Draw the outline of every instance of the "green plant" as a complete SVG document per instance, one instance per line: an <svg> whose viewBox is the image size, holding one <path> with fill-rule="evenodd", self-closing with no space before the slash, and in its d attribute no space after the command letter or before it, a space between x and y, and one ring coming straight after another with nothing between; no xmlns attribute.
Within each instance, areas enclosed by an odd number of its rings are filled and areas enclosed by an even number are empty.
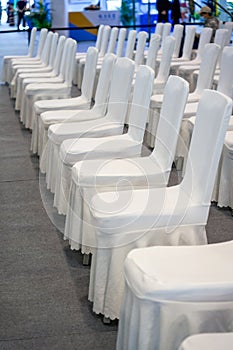
<svg viewBox="0 0 233 350"><path fill-rule="evenodd" d="M122 0L121 8L118 10L120 10L121 18L122 25L131 25L133 24L134 16L133 11L132 0Z"/></svg>
<svg viewBox="0 0 233 350"><path fill-rule="evenodd" d="M32 27L43 28L51 28L51 23L50 12L48 8L44 5L43 0L40 0L36 6L30 13L31 14L27 15L27 19L29 20Z"/></svg>

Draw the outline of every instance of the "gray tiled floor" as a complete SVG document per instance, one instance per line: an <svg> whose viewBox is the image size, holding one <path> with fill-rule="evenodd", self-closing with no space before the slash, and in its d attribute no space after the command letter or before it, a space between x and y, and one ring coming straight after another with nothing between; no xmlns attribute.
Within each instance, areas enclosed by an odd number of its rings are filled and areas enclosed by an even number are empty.
<svg viewBox="0 0 233 350"><path fill-rule="evenodd" d="M20 124L18 116L13 107L13 102L9 97L8 87L2 84L0 88L0 205L1 230L0 259L1 264L0 275L0 349L7 350L35 349L40 350L63 350L102 349L111 350L115 348L117 325L113 324L109 326L103 325L101 318L92 313L90 304L87 300L89 273L89 268L82 265L81 256L78 252L72 252L60 233L50 220L60 221L60 228L64 222L63 218L57 215L51 204L52 195L44 188L44 180L38 171L38 159L30 153L29 149L31 137L31 133ZM233 219L229 210L219 210L213 205L210 212L207 229L210 243L233 239ZM27 33L17 33L15 34L0 34L0 67L3 55L12 54L24 54L27 49Z"/></svg>

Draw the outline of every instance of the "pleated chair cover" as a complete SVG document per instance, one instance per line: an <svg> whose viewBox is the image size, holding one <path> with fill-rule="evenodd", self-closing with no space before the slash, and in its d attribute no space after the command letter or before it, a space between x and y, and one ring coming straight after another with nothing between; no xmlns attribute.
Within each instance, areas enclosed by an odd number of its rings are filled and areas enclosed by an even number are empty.
<svg viewBox="0 0 233 350"><path fill-rule="evenodd" d="M98 82L95 102L93 106L89 111L81 110L78 111L69 109L65 111L48 111L41 114L38 118L38 145L33 145L35 151L37 148L37 153L41 156L40 161L40 168L41 172L45 173L45 165L47 161L47 147L46 147L48 140L48 129L50 125L58 123L70 122L83 121L87 120L88 121L96 119L101 118L106 114L107 107L107 103L109 96L109 92L111 81L113 68L115 63L116 57L114 54L106 54L103 63Z"/></svg>
<svg viewBox="0 0 233 350"><path fill-rule="evenodd" d="M137 189L142 188L167 186L174 157L177 139L188 93L188 83L176 76L170 76L166 85L163 104L161 112L161 117L159 122L154 151L148 156L134 158L101 160L88 160L76 163L72 168L72 174L65 228L64 238L69 240L71 249L80 250L86 254L92 253L96 246L95 237L93 230L89 228L89 208L90 200L97 190L102 192L113 190L117 187L120 190L132 188Z"/></svg>
<svg viewBox="0 0 233 350"><path fill-rule="evenodd" d="M189 94L187 104L188 105L193 103L199 101L201 95L204 89L211 88L212 81L218 58L220 51L220 47L215 44L206 44L206 45L202 60L200 67L200 73L198 77L197 85L195 91ZM163 99L163 95L158 94L152 96L151 101L151 112L149 117L149 121L147 129L148 130L147 137L147 142L150 147L154 148L154 136L156 133L157 125L159 118L161 105ZM184 113L185 114L187 109L187 105Z"/></svg>
<svg viewBox="0 0 233 350"><path fill-rule="evenodd" d="M60 99L44 100L35 102L33 109L33 127L31 144L31 148L33 153L37 153L38 149L38 139L39 135L38 123L38 119L41 114L50 111L61 111L73 109L79 110L90 109L91 105L95 76L96 67L98 56L98 52L97 48L93 47L89 47L87 52L85 69L84 70L84 77L82 82L81 95L77 97L73 98L65 99Z"/></svg>
<svg viewBox="0 0 233 350"><path fill-rule="evenodd" d="M184 164L186 163L187 155L191 140L193 129L195 122L195 117L198 105L197 101L196 103L191 103L186 106L184 114L185 119L183 120L181 125L180 136L177 147L176 154L175 158ZM219 82L216 90L222 93L231 98L233 98L233 47L228 46L223 49L220 70ZM218 189L219 179L221 168L221 162L218 170L215 187L213 197L214 200L217 200L218 196ZM206 74L205 70L200 74ZM181 163L179 166L181 167Z"/></svg>
<svg viewBox="0 0 233 350"><path fill-rule="evenodd" d="M87 111L82 118L83 112L72 113L71 118L76 118L76 122L51 125L48 130L47 156L46 159L46 169L45 167L47 186L53 192L55 192L56 181L56 177L59 172L57 168L59 161L60 163L59 152L61 142L67 139L76 139L80 137L92 137L105 136L105 133L113 132L115 127L115 131L122 132L129 95L130 88L131 88L134 65L133 61L124 57L122 58L118 58L114 66L113 72L111 76L111 80L110 89L108 86L108 100L106 105L96 105L95 103L97 109L101 108L101 113L95 114L91 111ZM108 125L110 125L110 130L107 129ZM98 119L96 120L89 120L87 119Z"/></svg>
<svg viewBox="0 0 233 350"><path fill-rule="evenodd" d="M63 54L60 73L59 76L63 77L63 82L59 83L33 84L29 84L26 88L24 94L23 104L20 113L20 118L25 124L26 128L32 129L34 120L33 107L35 101L44 99L63 98L67 98L71 96L71 92L73 72L75 60L75 56L77 44L74 40L69 38L67 39Z"/></svg>
<svg viewBox="0 0 233 350"><path fill-rule="evenodd" d="M98 247L94 252L92 257L91 272L88 299L93 302L93 311L102 314L111 319L120 318L120 307L124 290L123 264L128 253L135 248L159 245L198 245L207 243L205 228L208 216L211 197L215 176L223 142L232 108L232 100L216 91L205 90L200 99L195 127L192 140L184 179L180 184L170 187L152 188L127 191L99 193L93 197L90 206L90 214L91 222L95 231ZM169 333L165 331L166 339ZM153 333L155 328L153 324Z"/></svg>
<svg viewBox="0 0 233 350"><path fill-rule="evenodd" d="M231 332L224 332L214 333L210 332L212 333L207 333L195 334L188 337L182 342L179 348L179 350L204 350L208 348L212 350L217 350L221 348L221 349L226 350L231 350L233 345L233 333Z"/></svg>
<svg viewBox="0 0 233 350"><path fill-rule="evenodd" d="M110 34L111 34L111 28L109 25L105 25L103 29L103 34L99 51L99 58L104 56L106 54L108 46ZM85 58L81 58L77 63L79 64L76 66L77 72L77 85L79 89L81 89L83 74L84 67L85 63Z"/></svg>
<svg viewBox="0 0 233 350"><path fill-rule="evenodd" d="M59 182L59 174L56 183L54 201L54 205L61 213L66 214L69 191L71 179L71 171L72 167L75 163L85 159L108 158L121 158L126 156L130 157L139 156L141 152L146 120L147 120L148 108L153 84L154 72L150 67L144 66L140 66L136 78L129 122L129 128L127 134L120 134L119 129L115 131L105 130L106 133L98 136L108 136L88 139L84 137L78 140L66 140L61 144L60 151L60 161L63 163L59 170L60 178ZM108 123L107 128L111 127L111 123ZM116 117L114 123L118 124ZM117 129L114 124L112 128Z"/></svg>
<svg viewBox="0 0 233 350"><path fill-rule="evenodd" d="M206 27L204 28L203 28L201 33L200 36L197 52L195 58L191 60L190 59L186 62L180 61L176 61L172 63L170 73L176 75L180 74L178 73L180 66L184 66L190 65L195 66L193 65L199 66L202 58L202 54L206 44L210 42L211 37L212 33L212 28L208 28Z"/></svg>
<svg viewBox="0 0 233 350"><path fill-rule="evenodd" d="M23 92L28 84L33 83L58 82L57 81L59 73L59 67L61 59L62 52L61 50L61 46L64 47L65 37L63 36L60 37L58 43L58 34L54 32L52 39L48 65L44 68L35 71L30 73L19 73L15 82L14 89L14 94L16 98L15 103L15 110L20 110L21 106L21 103ZM57 55L59 52L59 59L57 59Z"/></svg>
<svg viewBox="0 0 233 350"><path fill-rule="evenodd" d="M5 56L3 57L2 74L2 81L9 83L8 78L7 78L9 75L8 71L9 69L10 61L14 59L19 59L19 60L23 59L32 58L34 53L35 43L36 39L37 29L36 27L33 27L31 31L29 47L28 46L28 51L27 55L15 56Z"/></svg>
<svg viewBox="0 0 233 350"><path fill-rule="evenodd" d="M146 350L153 349L164 350L187 349L232 349L232 333L223 333L218 336L213 332L233 332L233 315L233 287L232 272L233 262L232 257L233 241L221 243L201 246L177 247L155 247L136 249L130 252L126 258L124 271L126 284L120 317L118 332L117 349L138 350L142 348ZM208 337L201 333L211 333L207 342ZM188 341L183 340L190 337ZM196 343L197 348L193 347Z"/></svg>
<svg viewBox="0 0 233 350"><path fill-rule="evenodd" d="M13 65L18 65L22 63L23 65L28 63L28 65L31 64L38 62L41 60L41 57L46 39L48 33L48 29L44 28L42 28L40 32L39 39L39 41L37 49L37 53L35 57L31 57L24 59L14 59L10 60L7 75L7 83L10 84L12 79L13 79L14 73Z"/></svg>
<svg viewBox="0 0 233 350"><path fill-rule="evenodd" d="M51 67L48 67L49 59L50 55L51 45L54 33L50 32L49 32L46 37L45 43L43 49L40 60L39 60L35 62L23 62L23 60L22 60L16 65L12 65L13 75L13 77L10 84L11 96L13 98L17 97L16 96L15 86L17 86L17 80L18 76L20 73L33 72L39 69L43 69L46 71L51 70Z"/></svg>

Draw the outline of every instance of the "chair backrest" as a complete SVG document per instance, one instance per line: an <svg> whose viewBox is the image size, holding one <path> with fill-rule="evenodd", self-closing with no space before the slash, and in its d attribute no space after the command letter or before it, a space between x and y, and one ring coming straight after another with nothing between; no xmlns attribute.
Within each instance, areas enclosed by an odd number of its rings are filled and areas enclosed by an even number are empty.
<svg viewBox="0 0 233 350"><path fill-rule="evenodd" d="M122 57L123 55L124 46L125 42L126 36L127 31L126 28L121 28L119 32L118 38L117 45L116 53L117 57Z"/></svg>
<svg viewBox="0 0 233 350"><path fill-rule="evenodd" d="M61 63L60 75L68 86L71 86L72 84L73 73L75 65L76 60L75 59L77 47L77 42L70 38L68 38L65 43Z"/></svg>
<svg viewBox="0 0 233 350"><path fill-rule="evenodd" d="M155 144L154 149L150 156L156 158L156 162L160 165L161 169L168 172L168 177L171 169L175 154L176 146L180 128L184 110L188 96L189 90L189 85L187 81L180 77L171 75L169 77L164 90L163 99L158 125L155 137Z"/></svg>
<svg viewBox="0 0 233 350"><path fill-rule="evenodd" d="M185 37L184 42L182 55L182 59L185 60L190 60L192 52L193 45L195 36L196 28L195 26L188 26L186 29Z"/></svg>
<svg viewBox="0 0 233 350"><path fill-rule="evenodd" d="M87 99L91 101L94 85L96 73L96 68L98 57L98 50L96 47L92 47L90 46L87 51L86 59L84 69L83 78L81 87L81 91L82 95L86 97Z"/></svg>
<svg viewBox="0 0 233 350"><path fill-rule="evenodd" d="M153 69L154 71L156 66L156 61L157 55L159 48L161 39L160 35L156 34L152 34L151 37L148 52L146 61L146 65L147 65Z"/></svg>
<svg viewBox="0 0 233 350"><path fill-rule="evenodd" d="M232 34L233 28L233 22L227 22L224 24L224 28L228 30L228 33L226 41L226 45L229 45L231 41Z"/></svg>
<svg viewBox="0 0 233 350"><path fill-rule="evenodd" d="M204 49L206 44L210 42L213 30L210 28L204 27L201 32L198 46L197 51L196 59L199 60L201 60Z"/></svg>
<svg viewBox="0 0 233 350"><path fill-rule="evenodd" d="M218 91L232 98L233 98L233 47L231 46L227 46L223 48L220 70L220 74L218 83L217 90Z"/></svg>
<svg viewBox="0 0 233 350"><path fill-rule="evenodd" d="M212 85L213 78L216 67L217 61L221 50L219 45L213 43L211 44L206 44L203 52L201 64L200 62L200 68L198 77L195 91L194 92L199 94L205 89L210 89Z"/></svg>
<svg viewBox="0 0 233 350"><path fill-rule="evenodd" d="M49 66L53 67L54 68L56 52L57 51L58 39L59 36L58 33L53 33L53 37L52 38L50 51L49 56L49 63L48 61Z"/></svg>
<svg viewBox="0 0 233 350"><path fill-rule="evenodd" d="M128 135L135 141L142 144L145 131L145 128L148 117L149 111L150 101L153 89L154 74L154 70L148 66L144 65L140 65L138 69L135 80L132 102L130 106L129 117L129 124Z"/></svg>
<svg viewBox="0 0 233 350"><path fill-rule="evenodd" d="M98 29L97 37L96 39L95 46L98 50L99 52L101 45L101 43L103 35L104 26L105 25L101 24Z"/></svg>
<svg viewBox="0 0 233 350"><path fill-rule="evenodd" d="M176 39L175 46L173 54L174 59L175 58L179 57L181 43L183 34L184 26L180 24L175 24L174 26L173 37Z"/></svg>
<svg viewBox="0 0 233 350"><path fill-rule="evenodd" d="M131 59L133 58L134 48L136 39L137 31L135 30L130 30L128 36L126 49L125 53L125 57Z"/></svg>
<svg viewBox="0 0 233 350"><path fill-rule="evenodd" d="M39 57L40 58L43 51L43 50L45 43L48 32L48 29L46 28L42 28L40 32L38 45L37 52L37 57Z"/></svg>
<svg viewBox="0 0 233 350"><path fill-rule="evenodd" d="M164 23L160 22L156 24L155 30L155 34L157 34L161 36L162 39L162 36Z"/></svg>
<svg viewBox="0 0 233 350"><path fill-rule="evenodd" d="M63 52L66 39L66 37L64 36L60 36L58 40L58 42L56 52L54 62L54 70L56 74L59 74L60 68L62 57Z"/></svg>
<svg viewBox="0 0 233 350"><path fill-rule="evenodd" d="M51 32L50 31L47 35L43 50L41 55L41 59L43 63L48 64L49 60L50 53L52 40L54 34Z"/></svg>
<svg viewBox="0 0 233 350"><path fill-rule="evenodd" d="M155 80L162 81L166 81L168 77L169 74L171 61L175 45L175 38L172 36L167 36L164 42L161 60L159 67L158 73Z"/></svg>
<svg viewBox="0 0 233 350"><path fill-rule="evenodd" d="M107 50L108 43L111 30L110 26L109 25L105 25L103 31L103 35L100 48L99 53L99 57L100 57L104 56Z"/></svg>
<svg viewBox="0 0 233 350"><path fill-rule="evenodd" d="M136 49L134 61L135 61L135 66L136 68L140 65L144 63L144 52L148 33L144 31L140 31L138 35L138 37Z"/></svg>
<svg viewBox="0 0 233 350"><path fill-rule="evenodd" d="M28 51L28 53L29 57L33 57L35 44L36 36L37 32L37 28L35 27L33 27L31 31L30 40Z"/></svg>
<svg viewBox="0 0 233 350"><path fill-rule="evenodd" d="M228 97L214 90L204 90L199 101L194 128L190 145L184 178L180 185L183 190L188 194L189 200L193 203L209 206L211 199L216 174L225 136L232 110L232 100Z"/></svg>
<svg viewBox="0 0 233 350"><path fill-rule="evenodd" d="M110 88L109 100L107 108L107 112L106 116L109 120L117 122L118 124L122 124L122 130L123 132L123 127L127 111L128 106L128 102L130 95L135 66L133 61L125 57L120 57L122 58L117 58L116 62L114 66L113 71Z"/></svg>
<svg viewBox="0 0 233 350"><path fill-rule="evenodd" d="M214 39L214 43L220 46L221 50L221 53L220 53L217 65L219 66L221 62L221 54L224 47L225 46L226 46L228 32L227 29L217 29L215 35Z"/></svg>
<svg viewBox="0 0 233 350"><path fill-rule="evenodd" d="M170 35L171 29L171 23L166 22L166 24L165 22L163 26L162 39L161 44L161 48L163 51L163 47L166 37Z"/></svg>
<svg viewBox="0 0 233 350"><path fill-rule="evenodd" d="M106 113L108 99L113 70L116 60L116 55L115 55L111 53L107 53L104 57L102 64L98 81L96 90L95 99L95 103L93 108L98 114L103 115Z"/></svg>
<svg viewBox="0 0 233 350"><path fill-rule="evenodd" d="M117 27L113 27L111 30L108 46L107 51L107 53L114 53L115 51L116 43L118 35L118 29Z"/></svg>

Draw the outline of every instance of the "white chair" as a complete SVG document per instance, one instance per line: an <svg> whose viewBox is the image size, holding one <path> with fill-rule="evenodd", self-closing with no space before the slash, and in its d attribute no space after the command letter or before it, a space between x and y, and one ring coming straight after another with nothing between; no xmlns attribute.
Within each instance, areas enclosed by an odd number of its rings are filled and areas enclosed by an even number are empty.
<svg viewBox="0 0 233 350"><path fill-rule="evenodd" d="M124 273L126 285L119 323L117 345L117 350L161 349L165 350L184 349L212 350L217 349L232 349L232 335L216 337L214 334L210 335L210 341L204 345L204 336L196 333L233 332L233 280L232 275L233 261L232 257L233 241L202 246L176 247L153 247L133 250L128 255L125 261ZM181 347L182 341L190 335L195 335L196 340L185 341ZM190 346L196 344L197 348Z"/></svg>
<svg viewBox="0 0 233 350"><path fill-rule="evenodd" d="M75 163L85 159L108 158L117 158L139 156L141 155L143 139L149 104L153 84L154 74L153 70L147 66L140 66L137 73L136 77L134 90L129 121L129 127L127 133L122 134L123 129L122 124L122 117L126 108L123 106L123 110L118 112L118 117L111 120L106 118L106 121L92 126L93 130L85 134L85 130L80 130L80 134L78 139L68 139L62 142L59 153L59 159L57 163L57 175L54 200L54 205L58 210L59 213L66 214L68 197L71 178L71 171L72 167ZM93 136L92 139L87 137ZM109 109L112 107L109 104ZM82 129L80 124L79 129ZM84 125L86 130L87 125Z"/></svg>
<svg viewBox="0 0 233 350"><path fill-rule="evenodd" d="M60 73L63 78L63 82L57 83L36 84L31 84L27 85L24 93L23 104L20 113L20 117L21 121L25 123L25 127L31 129L33 128L33 105L35 101L44 99L63 98L67 98L71 97L71 91L72 83L73 71L75 60L75 56L77 44L74 40L69 38L67 41L67 51L64 49L63 55L66 59Z"/></svg>
<svg viewBox="0 0 233 350"><path fill-rule="evenodd" d="M230 45L231 41L232 34L233 28L233 22L227 22L224 24L224 28L228 30L228 35L226 45Z"/></svg>
<svg viewBox="0 0 233 350"><path fill-rule="evenodd" d="M194 73L201 66L193 65L183 65L185 66L180 66L178 71L178 75L182 77L189 82L190 88L190 92L192 92L195 90L198 74L197 75L196 73L194 78ZM228 33L226 29L218 29L215 34L214 43L220 46L222 52L223 49L226 44L227 35ZM219 55L219 60L217 61L219 62L221 58L221 52ZM219 64L217 62L217 67L218 65Z"/></svg>
<svg viewBox="0 0 233 350"><path fill-rule="evenodd" d="M214 350L220 350L218 349L227 350L231 350L233 347L233 334L232 332L222 333L211 333L213 332L209 333L195 334L188 337L183 341L179 348L179 350L207 350L205 349Z"/></svg>
<svg viewBox="0 0 233 350"><path fill-rule="evenodd" d="M109 96L109 91L111 83L112 73L116 58L115 54L107 54L104 59L98 82L96 94L95 103L89 111L67 109L65 113L61 110L55 111L52 110L35 115L39 124L34 124L35 128L32 133L32 140L31 147L33 152L41 156L40 161L40 168L41 172L45 172L45 166L47 155L47 150L46 145L48 141L48 129L50 125L58 123L71 122L81 121L88 120L92 120L103 117L106 113L107 103ZM34 107L37 107L38 103L43 101L36 102Z"/></svg>
<svg viewBox="0 0 233 350"><path fill-rule="evenodd" d="M172 63L171 65L170 74L179 75L178 71L180 66L189 65L195 65L198 67L200 64L202 58L202 54L206 44L210 42L211 37L212 33L212 29L210 28L204 27L206 28L203 28L201 33L200 36L197 52L196 57L193 59L186 61L177 61Z"/></svg>
<svg viewBox="0 0 233 350"><path fill-rule="evenodd" d="M52 40L49 60L47 68L38 69L34 70L34 72L30 72L20 73L17 76L17 80L16 78L13 86L11 82L11 87L13 87L13 93L15 98L15 110L21 110L21 103L23 92L28 84L36 82L39 83L44 82L48 82L48 78L52 83L58 77L61 60L63 49L65 42L65 37L61 35L58 41L58 34L54 32ZM53 80L50 79L53 78Z"/></svg>
<svg viewBox="0 0 233 350"><path fill-rule="evenodd" d="M77 84L78 76L77 78L78 66L79 60L86 57L86 52L77 52L75 58L76 62L75 65L73 81L74 85L78 85ZM101 24L98 29L97 36L95 44L95 46L99 52L100 49L101 43L102 42L103 34L104 25L102 24Z"/></svg>
<svg viewBox="0 0 233 350"><path fill-rule="evenodd" d="M86 64L84 70L84 74L81 91L81 95L77 97L66 99L60 99L44 100L35 102L32 113L33 124L33 128L31 146L33 153L37 153L38 131L38 119L41 114L45 112L51 111L66 110L71 109L81 110L90 109L92 100L92 96L94 85L96 67L98 56L98 52L97 48L93 47L89 47L87 53L86 60ZM43 84L47 81L42 81ZM29 83L33 83L30 80Z"/></svg>
<svg viewBox="0 0 233 350"><path fill-rule="evenodd" d="M11 98L15 98L16 96L16 90L18 75L21 73L33 72L37 71L42 70L45 72L50 71L53 69L48 65L49 63L50 53L52 42L54 35L51 31L47 35L43 49L40 60L36 61L26 62L22 60L18 63L14 65L12 60L12 66L11 66L13 74L13 77L10 83L10 86ZM57 42L57 38L56 36L56 40Z"/></svg>
<svg viewBox="0 0 233 350"><path fill-rule="evenodd" d="M126 28L120 28L118 38L116 50L116 55L117 57L121 57L123 56L125 41L127 32Z"/></svg>
<svg viewBox="0 0 233 350"><path fill-rule="evenodd" d="M152 68L155 72L156 63L156 59L160 44L161 37L157 34L152 34L151 36L148 50L145 55L145 64Z"/></svg>
<svg viewBox="0 0 233 350"><path fill-rule="evenodd" d="M181 163L185 164L190 143L192 135L193 128L195 124L195 117L198 105L197 101L196 103L187 103L184 114L184 120L182 121L180 133L180 139L179 137L175 158L180 161L178 167L181 168ZM223 50L222 55L220 70L220 74L218 83L217 90L218 91L232 98L233 98L233 47L226 46ZM219 181L218 179L220 168L217 174L216 186ZM201 72L201 74L206 74L206 69ZM217 198L217 192L212 199ZM217 186L214 190L217 191Z"/></svg>
<svg viewBox="0 0 233 350"><path fill-rule="evenodd" d="M56 167L59 161L59 150L62 142L67 139L78 139L82 134L82 137L97 137L107 135L104 133L114 132L114 125L115 127L115 133L122 133L124 122L132 80L134 65L133 61L127 58L123 57L117 59L111 77L111 82L107 106L96 106L103 111L96 116L96 111L93 118L93 111L86 111L85 115L83 111L72 113L72 114L77 122L67 123L69 122L53 125L51 125L48 130L48 141L46 149L47 156L46 163L46 179L48 188L55 193L55 189L58 171ZM96 120L88 120L88 116ZM108 124L110 128L108 131ZM66 112L67 117L68 112Z"/></svg>
<svg viewBox="0 0 233 350"><path fill-rule="evenodd" d="M106 53L115 53L116 41L117 41L118 33L118 28L116 27L115 27L111 28L108 44L106 52L103 55L100 50L96 70L99 71L101 67L103 60L104 57ZM81 59L79 62L79 68L78 66L79 74L79 81L81 78L81 83L83 79L84 70L86 61L86 59ZM96 78L97 80L97 77ZM94 94L93 95L94 97Z"/></svg>
<svg viewBox="0 0 233 350"><path fill-rule="evenodd" d="M155 188L115 192L101 192L93 197L90 206L90 221L93 227L98 245L92 256L91 271L88 299L93 302L93 312L102 314L111 319L119 318L120 308L124 289L123 266L124 260L131 249L142 247L160 245L198 245L207 243L205 227L208 217L211 197L218 163L232 107L232 100L216 91L205 90L200 99L197 117L184 178L180 184L171 187ZM165 331L166 338L169 332ZM162 328L158 327L159 333ZM210 266L213 272L213 265Z"/></svg>
<svg viewBox="0 0 233 350"><path fill-rule="evenodd" d="M163 50L158 72L154 81L153 90L153 94L159 94L163 93L165 85L167 81L169 74L171 61L175 46L175 38L171 36L167 36L164 42L163 46Z"/></svg>
<svg viewBox="0 0 233 350"><path fill-rule="evenodd" d="M212 198L213 201L217 202L218 207L230 207L233 215L233 130L229 130L226 134L220 162L218 172L216 178L215 187Z"/></svg>
<svg viewBox="0 0 233 350"><path fill-rule="evenodd" d="M191 57L192 51L195 35L196 27L194 26L188 26L186 29L185 35L183 48L182 51L182 56L177 58L173 57L172 62L178 62L182 63L182 62L191 60Z"/></svg>
<svg viewBox="0 0 233 350"><path fill-rule="evenodd" d="M135 66L135 70L137 70L140 65L144 63L144 52L147 38L148 34L148 33L144 31L140 31L138 35L138 37L136 49L134 58Z"/></svg>
<svg viewBox="0 0 233 350"><path fill-rule="evenodd" d="M158 23L156 23L155 30L155 34L161 35L160 36L162 39L162 35L164 23L160 22Z"/></svg>
<svg viewBox="0 0 233 350"><path fill-rule="evenodd" d="M103 34L100 46L99 53L99 58L104 56L106 54L109 40L111 29L109 25L105 25L103 29ZM83 71L85 63L85 58L81 58L81 59L77 61L76 71L77 77L77 85L80 90L81 88L83 75Z"/></svg>
<svg viewBox="0 0 233 350"><path fill-rule="evenodd" d="M158 53L158 57L160 55L162 55L163 47L166 37L170 35L171 29L171 23L167 22L165 24L164 22L163 28L161 40L161 47Z"/></svg>
<svg viewBox="0 0 233 350"><path fill-rule="evenodd" d="M125 53L125 57L130 58L128 59L133 59L134 52L134 48L136 40L137 31L135 30L130 30L128 36L126 48Z"/></svg>
<svg viewBox="0 0 233 350"><path fill-rule="evenodd" d="M69 240L71 249L81 249L82 253L87 254L92 253L96 246L95 237L89 227L90 223L88 217L90 200L96 191L108 191L113 190L117 186L118 190L132 188L137 189L142 188L167 186L174 156L178 134L188 93L188 83L179 77L174 76L170 76L165 88L164 99L156 137L156 143L153 152L148 156L134 158L101 160L88 160L76 163L72 168L71 181L65 227L64 238Z"/></svg>
<svg viewBox="0 0 233 350"><path fill-rule="evenodd" d="M41 60L41 57L46 39L48 33L48 29L44 28L40 30L39 41L37 49L37 52L35 57L31 57L24 59L17 59L17 58L10 60L8 67L7 78L7 83L10 84L13 77L14 76L13 65L25 64L32 64L37 62Z"/></svg>
<svg viewBox="0 0 233 350"><path fill-rule="evenodd" d="M220 47L215 44L206 44L205 49L200 67L200 72L197 83L196 88L193 92L189 94L187 102L187 106L194 102L198 102L203 91L205 89L211 88L214 73L220 51ZM151 112L149 116L149 120L147 130L147 137L146 139L149 146L153 148L154 146L154 135L156 134L157 124L159 119L161 104L162 106L163 95L159 94L152 96L151 101ZM186 114L186 108L184 112Z"/></svg>
<svg viewBox="0 0 233 350"><path fill-rule="evenodd" d="M7 78L9 75L9 73L8 73L10 61L13 59L19 59L19 60L23 59L32 58L34 53L35 42L36 40L37 28L35 27L33 27L31 31L29 47L28 46L28 51L27 55L15 56L5 56L3 57L2 74L2 81L7 82L9 83Z"/></svg>

